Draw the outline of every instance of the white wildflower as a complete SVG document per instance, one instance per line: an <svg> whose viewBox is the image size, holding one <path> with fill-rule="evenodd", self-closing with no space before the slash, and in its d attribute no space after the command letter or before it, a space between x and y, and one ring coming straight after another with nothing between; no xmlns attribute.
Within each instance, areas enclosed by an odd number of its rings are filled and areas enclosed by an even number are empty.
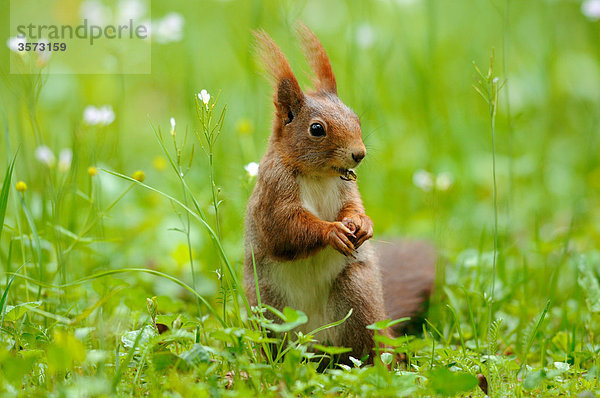
<svg viewBox="0 0 600 398"><path fill-rule="evenodd" d="M439 174L438 174L436 178L435 183L437 190L441 191L445 191L449 189L452 185L454 180L452 174L448 172L443 172Z"/></svg>
<svg viewBox="0 0 600 398"><path fill-rule="evenodd" d="M364 48L368 48L372 46L375 40L376 35L374 30L371 25L367 24L362 24L357 28L356 35L356 41L359 47Z"/></svg>
<svg viewBox="0 0 600 398"><path fill-rule="evenodd" d="M417 4L418 0L396 0L396 3L401 6L411 6Z"/></svg>
<svg viewBox="0 0 600 398"><path fill-rule="evenodd" d="M53 167L55 163L55 156L51 149L49 147L45 146L39 146L35 151L35 156L37 160L49 167Z"/></svg>
<svg viewBox="0 0 600 398"><path fill-rule="evenodd" d="M171 133L174 137L175 133L175 130L176 122L173 116L172 118L171 116L170 121L171 129Z"/></svg>
<svg viewBox="0 0 600 398"><path fill-rule="evenodd" d="M131 20L135 20L140 18L146 14L146 7L145 3L139 0L120 0L117 7L118 11L118 15L117 20L120 24L127 23Z"/></svg>
<svg viewBox="0 0 600 398"><path fill-rule="evenodd" d="M161 19L157 20L152 23L152 36L155 37L158 42L164 44L174 42L181 41L183 37L183 31L184 19L182 15L175 12L171 12Z"/></svg>
<svg viewBox="0 0 600 398"><path fill-rule="evenodd" d="M211 97L209 93L208 93L206 89L202 89L200 93L199 92L198 97L207 107Z"/></svg>
<svg viewBox="0 0 600 398"><path fill-rule="evenodd" d="M59 153L59 157L58 166L59 171L64 172L68 171L71 166L73 154L71 149L69 148L65 148Z"/></svg>
<svg viewBox="0 0 600 398"><path fill-rule="evenodd" d="M85 122L89 125L108 125L112 123L115 119L115 114L111 106L105 105L99 108L91 105L84 108L83 118Z"/></svg>
<svg viewBox="0 0 600 398"><path fill-rule="evenodd" d="M19 54L23 55L27 52L23 51L19 51L19 44L23 42L23 46L27 41L24 36L14 36L16 37L11 37L7 39L7 46L10 50Z"/></svg>
<svg viewBox="0 0 600 398"><path fill-rule="evenodd" d="M259 164L255 162L251 162L245 166L244 167L244 168L250 177L254 177L257 176L259 169Z"/></svg>
<svg viewBox="0 0 600 398"><path fill-rule="evenodd" d="M590 19L595 21L600 19L600 0L587 0L582 3L581 7L581 11L583 15Z"/></svg>
<svg viewBox="0 0 600 398"><path fill-rule="evenodd" d="M99 1L95 0L86 0L81 3L79 10L79 14L82 20L87 20L88 25L94 25L103 26L112 20L112 14L110 9Z"/></svg>
<svg viewBox="0 0 600 398"><path fill-rule="evenodd" d="M568 371L570 368L570 364L565 362L555 362L553 363L556 369L563 372Z"/></svg>
<svg viewBox="0 0 600 398"><path fill-rule="evenodd" d="M352 356L349 357L349 358L356 368L357 367L361 367L363 363L361 360L357 359Z"/></svg>
<svg viewBox="0 0 600 398"><path fill-rule="evenodd" d="M426 192L431 191L434 185L434 179L433 175L429 172L421 169L416 171L413 175L413 184L417 187Z"/></svg>

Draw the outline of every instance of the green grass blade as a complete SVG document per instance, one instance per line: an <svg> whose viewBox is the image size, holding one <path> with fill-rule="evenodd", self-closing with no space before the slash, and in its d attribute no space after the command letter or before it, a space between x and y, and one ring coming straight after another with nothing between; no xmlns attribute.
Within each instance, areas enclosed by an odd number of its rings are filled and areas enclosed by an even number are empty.
<svg viewBox="0 0 600 398"><path fill-rule="evenodd" d="M102 170L110 174L137 184L170 200L182 208L195 218L206 230L219 252L221 258L225 264L234 284L234 287L239 294L243 301L247 312L251 312L249 304L243 290L242 285L228 258L217 234L203 218L183 203L172 196L123 174L104 169Z"/></svg>
<svg viewBox="0 0 600 398"><path fill-rule="evenodd" d="M0 329L3 327L4 323L4 309L8 295L8 294L13 283L15 279L15 275L13 275L9 280L6 286L1 298L0 299L0 314L2 314L2 317L0 323ZM10 264L12 253L12 243L9 249L8 263ZM25 263L18 268L16 272L18 272L22 269L25 264Z"/></svg>
<svg viewBox="0 0 600 398"><path fill-rule="evenodd" d="M33 217L22 196L19 196L19 200L23 211L25 215L33 236L33 245L37 256L38 268L39 279L41 282L44 278L44 266L42 256L41 243ZM38 293L38 300L41 295L41 286L39 286Z"/></svg>
<svg viewBox="0 0 600 398"><path fill-rule="evenodd" d="M194 289L182 281L176 278L162 272L148 269L138 268L123 268L121 269L117 269L100 272L83 278L76 281L61 285L55 285L36 280L27 276L15 273L13 275L29 281L42 287L60 289L66 288L83 284L92 280L104 277L123 273L134 272L140 272L162 277L167 279L179 285L199 299L206 305L208 309L219 321L223 327L227 326L223 320L206 299L195 291Z"/></svg>
<svg viewBox="0 0 600 398"><path fill-rule="evenodd" d="M521 361L521 365L518 374L526 364L527 358L533 344L535 337L541 326L549 309L550 303L549 299L546 304L544 309L540 315L537 322L536 322L535 326L529 335L527 341L527 345L525 349L522 354Z"/></svg>
<svg viewBox="0 0 600 398"><path fill-rule="evenodd" d="M123 368L129 364L133 358L133 356L138 345L141 340L141 337L146 327L142 327L139 332L133 345L128 353L126 358L118 367L113 378L112 383L112 391L115 392L123 374Z"/></svg>
<svg viewBox="0 0 600 398"><path fill-rule="evenodd" d="M314 330L307 334L313 335L321 331L335 327L341 324L347 320L351 315L353 311L352 307L344 318L322 326Z"/></svg>
<svg viewBox="0 0 600 398"><path fill-rule="evenodd" d="M17 155L15 154L6 171L5 176L0 193L0 238L1 238L7 206L10 189L13 171Z"/></svg>

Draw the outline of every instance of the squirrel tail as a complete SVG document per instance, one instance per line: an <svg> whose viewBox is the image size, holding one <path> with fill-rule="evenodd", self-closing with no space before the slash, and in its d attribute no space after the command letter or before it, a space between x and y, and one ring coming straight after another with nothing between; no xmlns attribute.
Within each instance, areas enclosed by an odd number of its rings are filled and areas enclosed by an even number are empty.
<svg viewBox="0 0 600 398"><path fill-rule="evenodd" d="M385 306L388 318L392 320L410 316L410 321L401 323L395 326L393 332L398 335L419 332L422 324L424 315L427 310L430 297L434 287L436 276L437 253L433 245L425 241L414 241L403 240L388 242L379 242L375 244L375 250L378 254L380 267Z"/></svg>

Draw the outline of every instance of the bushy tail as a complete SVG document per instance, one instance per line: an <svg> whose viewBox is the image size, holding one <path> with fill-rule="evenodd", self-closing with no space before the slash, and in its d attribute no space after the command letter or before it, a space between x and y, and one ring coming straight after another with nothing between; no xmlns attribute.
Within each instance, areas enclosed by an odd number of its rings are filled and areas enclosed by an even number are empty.
<svg viewBox="0 0 600 398"><path fill-rule="evenodd" d="M393 241L391 242L374 242L380 265L385 305L388 319L396 319L410 316L411 321L399 324L393 331L397 334L421 331L422 318L427 309L430 296L434 287L436 271L437 255L435 248L427 241Z"/></svg>

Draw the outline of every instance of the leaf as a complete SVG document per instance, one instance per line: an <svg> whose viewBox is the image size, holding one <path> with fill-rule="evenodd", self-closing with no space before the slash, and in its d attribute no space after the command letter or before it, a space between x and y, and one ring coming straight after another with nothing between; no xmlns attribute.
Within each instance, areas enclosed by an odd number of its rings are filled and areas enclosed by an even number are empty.
<svg viewBox="0 0 600 398"><path fill-rule="evenodd" d="M208 352L204 346L200 344L194 344L190 350L182 353L179 357L191 366L195 367L203 363L210 363L210 357Z"/></svg>
<svg viewBox="0 0 600 398"><path fill-rule="evenodd" d="M48 369L51 374L54 374L65 371L71 368L75 362L79 363L84 361L86 357L85 348L83 344L71 333L60 331L55 331L54 336L54 341L48 348L46 356L47 356Z"/></svg>
<svg viewBox="0 0 600 398"><path fill-rule="evenodd" d="M246 330L246 331L243 337L245 339L255 343L275 343L279 341L279 340L275 338L265 337L261 331L255 330Z"/></svg>
<svg viewBox="0 0 600 398"><path fill-rule="evenodd" d="M540 370L531 373L527 375L523 382L523 384L524 388L530 390L534 389L539 385L545 380L546 380L546 374L543 368Z"/></svg>
<svg viewBox="0 0 600 398"><path fill-rule="evenodd" d="M374 336L374 338L375 342L380 343L387 346L395 348L398 347L404 347L408 344L407 343L409 340L405 334L405 336L395 337L395 338L388 336L384 334L379 334Z"/></svg>
<svg viewBox="0 0 600 398"><path fill-rule="evenodd" d="M586 380L592 381L595 379L600 378L600 368L599 368L596 366L592 366L589 370L584 376Z"/></svg>
<svg viewBox="0 0 600 398"><path fill-rule="evenodd" d="M600 286L596 277L592 269L588 264L584 256L582 257L578 264L579 275L578 278L578 283L586 295L586 302L589 312L596 313L600 312Z"/></svg>
<svg viewBox="0 0 600 398"><path fill-rule="evenodd" d="M25 374L30 373L35 363L37 358L33 357L23 357L20 355L10 355L5 357L1 358L0 364L1 368L1 372L5 380L10 380L14 383L15 382L20 382Z"/></svg>
<svg viewBox="0 0 600 398"><path fill-rule="evenodd" d="M139 338L138 347L143 347L149 342L151 338L157 335L156 331L151 325L146 325L141 329L127 332L120 338L125 348L129 348L134 347L141 330L141 337Z"/></svg>
<svg viewBox="0 0 600 398"><path fill-rule="evenodd" d="M20 304L13 306L6 306L6 310L4 320L10 322L15 321L19 319L28 312L31 308L35 308L39 307L42 303L40 300L35 302L29 302Z"/></svg>
<svg viewBox="0 0 600 398"><path fill-rule="evenodd" d="M366 328L372 330L384 330L397 324L410 320L410 317L404 317L392 321L392 320L388 319L376 322L367 326Z"/></svg>
<svg viewBox="0 0 600 398"><path fill-rule="evenodd" d="M478 385L478 379L474 376L468 373L462 372L453 372L446 368L436 368L430 372L429 376L430 380L429 387L435 392L439 394L448 396L466 392L471 390Z"/></svg>
<svg viewBox="0 0 600 398"><path fill-rule="evenodd" d="M498 350L498 341L500 329L504 320L500 318L496 319L490 324L488 333L489 353L495 354Z"/></svg>
<svg viewBox="0 0 600 398"><path fill-rule="evenodd" d="M14 274L9 280L7 284L0 300L0 327L2 327L4 323L4 314L5 316L4 308L8 295L8 293L14 281L16 276ZM12 240L9 246L9 252L7 258L7 264L10 264L12 256ZM18 268L16 272L18 272L24 267L26 263L24 263Z"/></svg>
<svg viewBox="0 0 600 398"><path fill-rule="evenodd" d="M129 351L124 361L120 362L119 363L117 359L117 364L111 385L111 391L116 392L117 387L121 379L123 374L124 368L128 366L132 359L140 341L144 332L145 332L147 327L144 327L138 332L131 349ZM119 345L117 345L117 354L118 352Z"/></svg>
<svg viewBox="0 0 600 398"><path fill-rule="evenodd" d="M274 323L264 324L264 327L278 333L281 333L289 331L307 322L308 318L304 312L290 308L291 307L285 307L282 313L278 311L274 308L270 306L264 306L270 310L283 320L282 324Z"/></svg>
<svg viewBox="0 0 600 398"><path fill-rule="evenodd" d="M569 339L568 333L564 332L565 331L561 331L557 333L556 334L551 340L555 347L565 353L569 351L568 341Z"/></svg>
<svg viewBox="0 0 600 398"><path fill-rule="evenodd" d="M527 343L521 357L521 369L526 363L527 357L530 351L536 336L542 325L544 321L545 317L548 312L550 304L550 300L548 300L544 309L540 315L537 322L536 322L534 327L527 333L525 335Z"/></svg>
<svg viewBox="0 0 600 398"><path fill-rule="evenodd" d="M317 344L316 343L313 347L318 350L327 353L325 354L336 355L341 354L352 351L352 348L343 347L329 346L325 346Z"/></svg>
<svg viewBox="0 0 600 398"><path fill-rule="evenodd" d="M392 362L393 358L393 356L391 353L385 352L380 355L381 360L383 364L388 365Z"/></svg>
<svg viewBox="0 0 600 398"><path fill-rule="evenodd" d="M157 371L161 371L166 369L176 364L181 358L171 351L160 351L152 354L152 363Z"/></svg>

